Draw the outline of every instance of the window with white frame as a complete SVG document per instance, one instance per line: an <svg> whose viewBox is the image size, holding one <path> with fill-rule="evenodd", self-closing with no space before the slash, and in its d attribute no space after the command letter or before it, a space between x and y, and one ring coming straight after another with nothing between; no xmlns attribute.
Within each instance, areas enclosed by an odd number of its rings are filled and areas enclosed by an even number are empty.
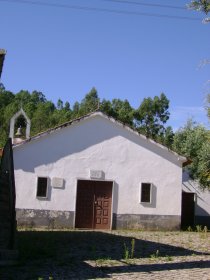
<svg viewBox="0 0 210 280"><path fill-rule="evenodd" d="M143 203L151 203L151 198L152 184L150 183L141 183L140 194L140 202Z"/></svg>
<svg viewBox="0 0 210 280"><path fill-rule="evenodd" d="M48 190L48 177L37 177L37 188L36 197L39 198L47 198Z"/></svg>

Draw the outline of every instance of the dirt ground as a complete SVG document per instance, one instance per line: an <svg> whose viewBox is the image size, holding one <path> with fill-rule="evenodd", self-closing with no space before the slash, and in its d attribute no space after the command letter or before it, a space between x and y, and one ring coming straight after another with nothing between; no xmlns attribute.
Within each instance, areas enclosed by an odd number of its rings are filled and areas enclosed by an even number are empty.
<svg viewBox="0 0 210 280"><path fill-rule="evenodd" d="M189 280L188 279L210 280L210 232L163 232L129 231L81 231L77 230L71 231L59 231L19 230L18 236L19 259L16 266L8 266L0 267L0 280L8 280L12 279L19 280L47 280L84 279L175 279Z"/></svg>

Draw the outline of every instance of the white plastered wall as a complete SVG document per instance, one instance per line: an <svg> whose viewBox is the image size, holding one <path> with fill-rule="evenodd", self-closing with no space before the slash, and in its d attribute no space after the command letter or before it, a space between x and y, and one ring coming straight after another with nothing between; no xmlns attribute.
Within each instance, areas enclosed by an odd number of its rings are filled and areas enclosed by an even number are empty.
<svg viewBox="0 0 210 280"><path fill-rule="evenodd" d="M97 115L81 121L70 126L50 133L46 135L14 148L14 158L16 189L16 207L20 209L35 209L56 210L75 211L76 189L77 179L90 179L90 170L100 170L104 172L106 180L114 181L113 206L113 212L119 214L144 214L167 215L181 215L181 197L182 165L177 156L135 133L119 124ZM50 187L49 192L49 196L47 200L41 200L36 198L36 180L37 176L47 176L51 180L55 177L64 179L64 188L60 189ZM151 204L141 204L139 195L141 182L148 182L153 184L153 199Z"/></svg>

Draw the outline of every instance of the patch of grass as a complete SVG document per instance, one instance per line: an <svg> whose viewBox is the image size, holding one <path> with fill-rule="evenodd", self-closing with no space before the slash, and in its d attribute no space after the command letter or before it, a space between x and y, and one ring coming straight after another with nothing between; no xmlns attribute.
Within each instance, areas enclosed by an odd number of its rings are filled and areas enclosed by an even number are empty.
<svg viewBox="0 0 210 280"><path fill-rule="evenodd" d="M166 258L165 256L166 261L170 261L168 262L173 261L173 257L171 256L166 255Z"/></svg>
<svg viewBox="0 0 210 280"><path fill-rule="evenodd" d="M156 259L160 257L159 250L157 250L154 254L150 255L151 260L152 259Z"/></svg>
<svg viewBox="0 0 210 280"><path fill-rule="evenodd" d="M111 259L110 257L106 257L104 258L100 258L96 260L96 264L97 266L101 266L106 265L110 263Z"/></svg>

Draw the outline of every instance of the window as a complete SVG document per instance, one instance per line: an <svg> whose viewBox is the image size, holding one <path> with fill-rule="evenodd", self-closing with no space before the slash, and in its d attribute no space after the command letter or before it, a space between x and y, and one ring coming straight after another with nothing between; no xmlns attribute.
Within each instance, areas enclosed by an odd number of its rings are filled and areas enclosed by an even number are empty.
<svg viewBox="0 0 210 280"><path fill-rule="evenodd" d="M47 198L48 181L48 178L46 177L38 177L37 180L37 192L36 196L39 198Z"/></svg>
<svg viewBox="0 0 210 280"><path fill-rule="evenodd" d="M142 183L141 186L141 197L140 201L144 203L144 202L146 203L150 203L151 201L151 183Z"/></svg>

